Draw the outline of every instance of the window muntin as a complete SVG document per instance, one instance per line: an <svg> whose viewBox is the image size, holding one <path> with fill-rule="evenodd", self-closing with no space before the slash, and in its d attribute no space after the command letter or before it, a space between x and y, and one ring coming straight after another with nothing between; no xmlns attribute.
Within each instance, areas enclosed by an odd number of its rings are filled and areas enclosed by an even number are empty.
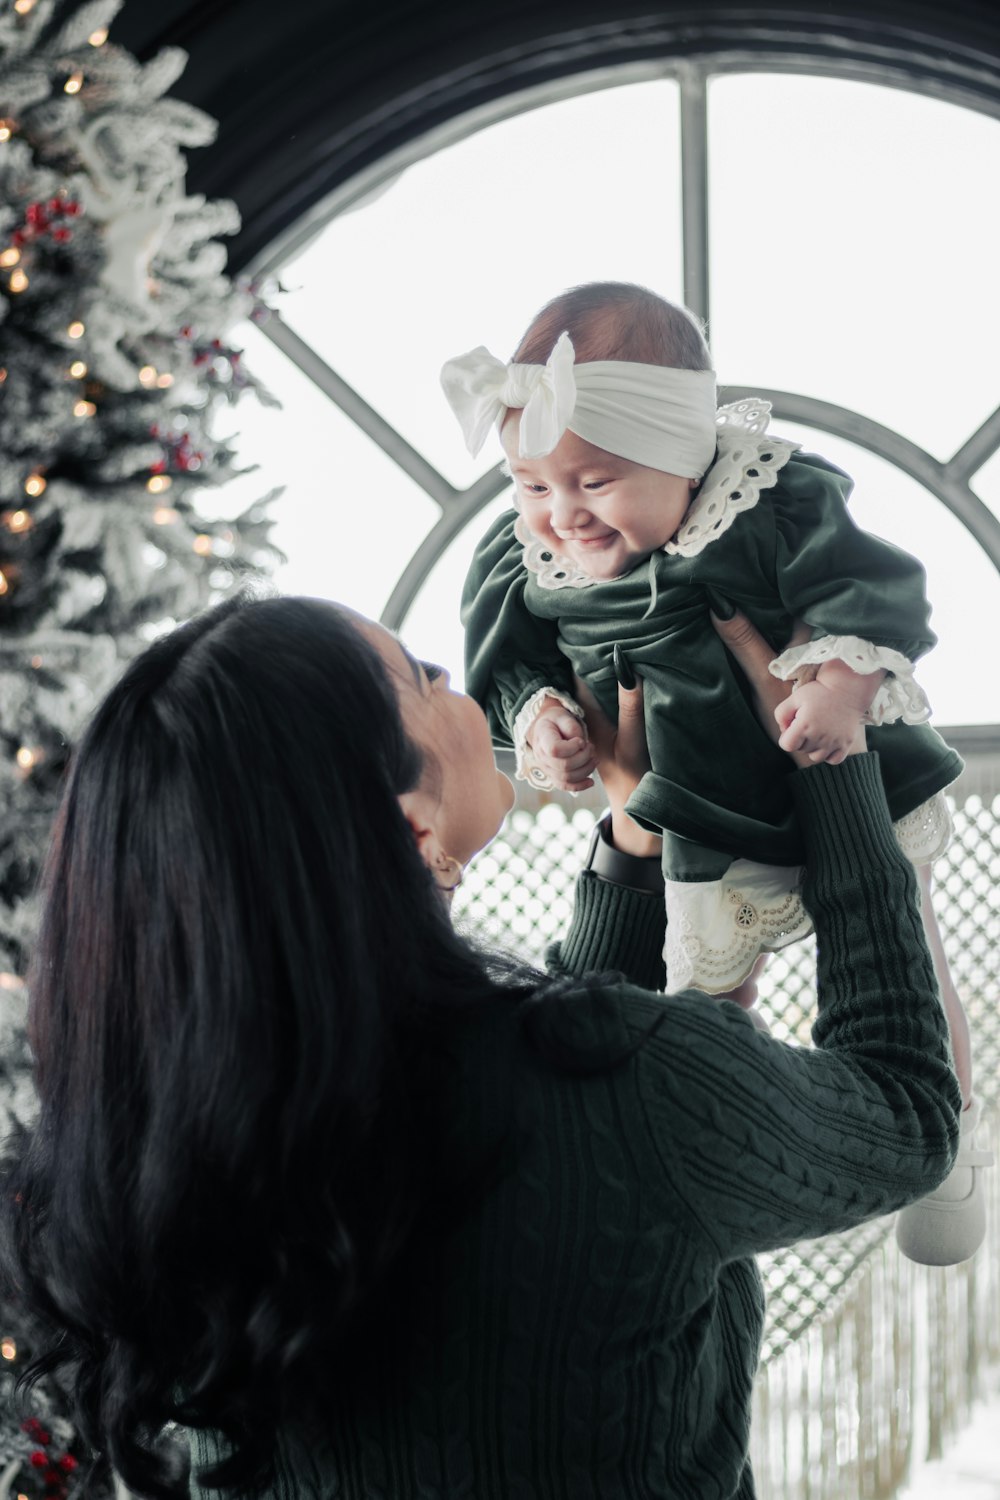
<svg viewBox="0 0 1000 1500"><path fill-rule="evenodd" d="M454 483L464 487L481 473L486 461L469 457L437 382L443 361L481 343L506 361L533 312L565 285L601 278L640 281L675 299L681 295L679 216L679 121L677 84L661 80L582 95L505 119L411 166L381 196L337 219L281 271L282 283L294 289L281 303L288 322Z"/></svg>

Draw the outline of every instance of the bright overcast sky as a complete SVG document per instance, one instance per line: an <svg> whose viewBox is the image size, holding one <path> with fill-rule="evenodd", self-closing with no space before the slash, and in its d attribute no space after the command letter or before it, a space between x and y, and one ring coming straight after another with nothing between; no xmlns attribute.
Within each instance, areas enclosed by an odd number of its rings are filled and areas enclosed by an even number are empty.
<svg viewBox="0 0 1000 1500"><path fill-rule="evenodd" d="M742 75L714 80L709 91L712 301L709 335L721 384L768 386L821 398L880 422L940 459L948 458L998 405L995 351L1000 344L996 257L1000 212L990 185L1000 181L1000 122L897 90L814 77ZM482 342L507 359L536 307L567 285L594 279L634 280L681 301L679 125L677 85L663 79L604 90L533 110L489 127L413 166L376 200L333 221L283 272L282 315L453 483L465 486L500 457L497 447L470 461L437 382L443 360ZM277 541L290 558L276 580L283 590L334 597L377 616L407 560L437 517L437 507L253 328L244 331L248 362L285 403L280 413L242 408L241 454L263 467L239 487L242 499L282 482L287 492L274 508ZM916 483L852 443L776 421L773 427L832 459L856 477L852 510L860 523L904 546L924 561L940 645L917 670L940 724L1000 721L1000 672L980 665L991 653L1000 577L959 522ZM458 593L472 547L502 500L474 522L437 567L403 629L415 651L461 669ZM974 482L981 499L1000 515L1000 460L993 460Z"/></svg>

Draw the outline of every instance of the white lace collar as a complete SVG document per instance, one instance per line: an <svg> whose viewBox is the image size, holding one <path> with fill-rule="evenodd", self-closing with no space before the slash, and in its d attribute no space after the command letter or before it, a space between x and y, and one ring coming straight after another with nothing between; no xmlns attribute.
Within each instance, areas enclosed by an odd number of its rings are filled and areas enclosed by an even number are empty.
<svg viewBox="0 0 1000 1500"><path fill-rule="evenodd" d="M775 485L778 473L800 444L766 435L771 403L753 396L720 408L717 413L718 441L716 460L709 469L674 539L667 542L662 550L669 555L694 556L729 529L737 515L755 506L761 490ZM519 512L514 527L515 538L522 544L524 567L535 576L538 586L549 590L590 587L597 582L569 559L551 551L531 533Z"/></svg>
<svg viewBox="0 0 1000 1500"><path fill-rule="evenodd" d="M737 515L755 506L761 490L774 486L780 470L800 444L766 435L771 403L755 396L719 408L716 421L719 431L717 455L674 538L665 544L663 551L669 555L694 556L730 528Z"/></svg>

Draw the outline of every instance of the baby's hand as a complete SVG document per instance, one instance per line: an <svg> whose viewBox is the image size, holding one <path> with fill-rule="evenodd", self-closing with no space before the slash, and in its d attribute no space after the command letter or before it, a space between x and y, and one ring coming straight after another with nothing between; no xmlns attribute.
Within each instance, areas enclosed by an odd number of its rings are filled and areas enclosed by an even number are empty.
<svg viewBox="0 0 1000 1500"><path fill-rule="evenodd" d="M593 786L592 774L598 763L584 724L555 699L549 698L544 703L526 736L536 762L557 789L577 792Z"/></svg>
<svg viewBox="0 0 1000 1500"><path fill-rule="evenodd" d="M782 732L778 741L779 747L788 752L804 752L813 763L827 762L832 765L841 763L863 733L863 717L874 693L858 692L856 686L824 681L822 671L816 678L797 687L775 710L775 718ZM851 673L859 685L869 680Z"/></svg>

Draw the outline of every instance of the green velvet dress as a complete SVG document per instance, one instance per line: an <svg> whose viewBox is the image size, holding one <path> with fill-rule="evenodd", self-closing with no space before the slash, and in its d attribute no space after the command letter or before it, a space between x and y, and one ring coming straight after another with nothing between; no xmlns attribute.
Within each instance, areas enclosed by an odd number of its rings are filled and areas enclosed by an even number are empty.
<svg viewBox="0 0 1000 1500"><path fill-rule="evenodd" d="M899 548L856 527L846 508L851 479L822 458L797 452L794 445L750 431L709 473L675 541L618 579L571 583L572 565L541 551L513 510L498 519L476 550L463 597L467 689L486 710L496 745L511 746L519 713L546 687L572 697L574 672L585 681L612 722L618 715L612 648L619 642L642 680L651 769L631 799L628 810L642 825L662 833L669 916L671 889L699 882L712 882L722 907L759 929L760 944L743 943L743 973L757 952L782 946L808 930L808 920L798 901L767 927L760 900L748 894L754 865L772 871L772 916L782 906L777 891L796 892L805 852L788 785L791 763L759 724L744 679L710 623L708 588L729 598L780 651L798 618L808 623L816 642L858 637L876 653L870 662L896 660L906 671L885 681L898 713L911 689L904 680L913 662L934 644L921 564ZM870 747L878 750L890 811L896 821L912 815L958 776L963 762L930 725L897 719L868 729ZM669 978L718 992L739 981L731 974L699 974L696 968Z"/></svg>

